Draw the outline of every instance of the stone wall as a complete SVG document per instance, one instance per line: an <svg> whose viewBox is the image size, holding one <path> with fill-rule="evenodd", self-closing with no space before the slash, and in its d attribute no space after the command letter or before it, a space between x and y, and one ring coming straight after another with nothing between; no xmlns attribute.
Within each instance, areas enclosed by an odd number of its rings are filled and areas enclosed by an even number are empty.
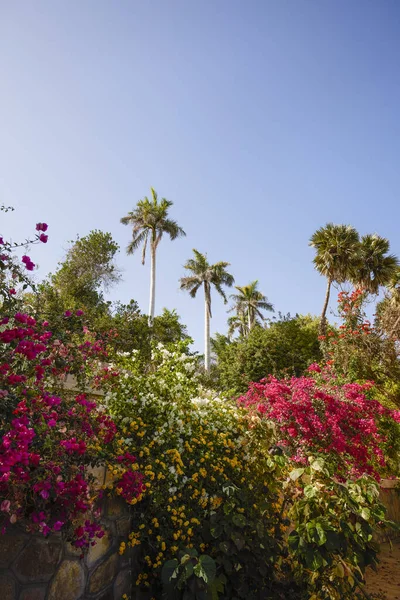
<svg viewBox="0 0 400 600"><path fill-rule="evenodd" d="M61 535L52 535L46 539L39 535L32 535L16 530L0 537L0 600L120 600L123 594L131 595L131 559L128 554L119 555L120 542L126 540L130 527L129 511L125 504L114 499L107 499L104 506L102 522L106 534L96 545L90 548L84 559L80 558L81 551L62 541Z"/></svg>

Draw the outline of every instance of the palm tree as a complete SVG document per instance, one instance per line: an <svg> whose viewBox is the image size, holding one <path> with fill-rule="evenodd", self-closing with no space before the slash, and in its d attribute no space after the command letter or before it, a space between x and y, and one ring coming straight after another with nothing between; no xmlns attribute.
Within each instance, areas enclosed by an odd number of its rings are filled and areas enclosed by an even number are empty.
<svg viewBox="0 0 400 600"><path fill-rule="evenodd" d="M234 301L235 304L231 310L236 310L237 315L243 315L247 320L247 331L250 332L254 325L258 322L257 319L265 320L265 318L261 311L272 311L274 310L273 306L263 294L257 289L258 285L258 279L245 286L235 286L239 293L240 294L232 294L231 297Z"/></svg>
<svg viewBox="0 0 400 600"><path fill-rule="evenodd" d="M248 325L248 321L244 313L239 313L235 315L228 318L228 338L231 339L234 333L238 331L240 337L246 337L249 332Z"/></svg>
<svg viewBox="0 0 400 600"><path fill-rule="evenodd" d="M362 287L367 293L376 294L379 292L379 288L390 283L396 275L399 265L398 258L394 255L388 254L390 247L389 241L375 234L367 234L361 238L359 246L358 259L355 264L351 279L353 283Z"/></svg>
<svg viewBox="0 0 400 600"><path fill-rule="evenodd" d="M206 254L202 254L197 250L193 248L194 258L188 260L184 266L186 270L190 271L190 275L181 278L180 283L180 288L189 292L191 297L195 297L200 287L204 286L205 308L205 370L209 372L210 366L210 318L212 317L211 308L211 287L214 286L217 291L227 304L227 299L222 286L226 286L231 287L234 282L233 276L226 271L226 267L230 266L228 262L220 262L210 265Z"/></svg>
<svg viewBox="0 0 400 600"><path fill-rule="evenodd" d="M359 235L356 229L348 225L336 225L329 222L326 226L319 229L314 233L310 240L310 245L315 248L316 254L313 260L315 268L319 273L327 278L327 286L320 324L320 331L321 335L325 335L326 331L326 314L329 302L331 286L333 282L342 283L350 279L356 262L359 245Z"/></svg>
<svg viewBox="0 0 400 600"><path fill-rule="evenodd" d="M148 242L150 243L151 261L150 294L149 313L149 322L153 321L155 309L155 290L156 268L156 251L164 233L168 234L171 240L186 235L184 231L175 221L168 218L168 210L174 203L163 198L159 201L157 194L153 188L151 188L152 199L146 197L138 202L136 208L120 220L123 225L132 225L132 239L127 248L127 254L131 255L142 245L142 264L145 264L146 251Z"/></svg>

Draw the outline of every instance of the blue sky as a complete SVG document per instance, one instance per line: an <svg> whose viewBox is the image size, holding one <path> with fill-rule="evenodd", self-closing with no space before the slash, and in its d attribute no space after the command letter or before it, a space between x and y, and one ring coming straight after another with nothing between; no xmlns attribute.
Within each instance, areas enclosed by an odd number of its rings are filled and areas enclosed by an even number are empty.
<svg viewBox="0 0 400 600"><path fill-rule="evenodd" d="M50 243L34 250L31 257L40 265L37 278L55 269L70 240L95 228L110 231L122 248L118 260L125 280L110 295L125 301L135 297L144 311L148 310L149 266L141 267L139 257L126 257L124 251L130 232L118 222L153 185L159 194L175 202L171 215L186 229L187 238L173 243L164 238L159 251L156 310L175 307L201 349L203 326L203 298L192 299L179 290L179 277L193 247L208 253L210 261L227 260L239 286L258 277L261 289L281 312L320 313L326 283L313 269L308 239L315 229L329 221L351 223L363 233L375 231L391 240L393 251L400 255L399 227L400 83L398 64L400 53L400 3L396 0L157 0L145 2L136 0L92 0L63 2L22 0L0 4L0 203L16 207L15 214L2 216L1 230L18 239L30 233L37 221L49 222ZM223 303L214 295L212 331L224 331L227 317Z"/></svg>

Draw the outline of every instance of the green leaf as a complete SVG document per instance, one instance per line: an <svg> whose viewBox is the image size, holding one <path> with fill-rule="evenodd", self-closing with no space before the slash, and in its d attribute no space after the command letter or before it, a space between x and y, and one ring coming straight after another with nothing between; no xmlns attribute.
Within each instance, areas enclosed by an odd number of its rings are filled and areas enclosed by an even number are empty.
<svg viewBox="0 0 400 600"><path fill-rule="evenodd" d="M367 521L370 519L371 513L370 515L370 510L368 508L364 507L361 511L361 517Z"/></svg>
<svg viewBox="0 0 400 600"><path fill-rule="evenodd" d="M322 526L320 522L316 523L316 530L318 534L319 538L318 546L319 545L324 545L327 539L325 531Z"/></svg>
<svg viewBox="0 0 400 600"><path fill-rule="evenodd" d="M231 537L232 540L238 549L239 551L243 549L245 545L245 541L243 537L239 534L233 534Z"/></svg>
<svg viewBox="0 0 400 600"><path fill-rule="evenodd" d="M214 560L208 555L201 555L199 560L204 570L207 574L208 580L208 582L212 582L215 578L216 574L216 564Z"/></svg>
<svg viewBox="0 0 400 600"><path fill-rule="evenodd" d="M210 585L211 595L211 600L218 600L220 596L220 594L223 594L224 590L224 583L226 583L226 579L225 576L223 581L221 576L220 576L214 580Z"/></svg>
<svg viewBox="0 0 400 600"><path fill-rule="evenodd" d="M291 471L291 472L289 476L292 481L296 481L298 478L302 476L305 470L304 468L298 468Z"/></svg>
<svg viewBox="0 0 400 600"><path fill-rule="evenodd" d="M309 499L315 497L317 493L317 489L314 486L310 485L306 485L304 488L304 496Z"/></svg>
<svg viewBox="0 0 400 600"><path fill-rule="evenodd" d="M306 555L305 555L307 567L314 571L318 570L323 564L323 558L321 554L320 554L318 550L309 548L306 552Z"/></svg>
<svg viewBox="0 0 400 600"><path fill-rule="evenodd" d="M299 546L300 541L300 537L297 531L292 531L289 536L288 538L288 542L289 546L292 550L297 550Z"/></svg>
<svg viewBox="0 0 400 600"><path fill-rule="evenodd" d="M327 531L326 534L326 541L325 545L328 552L333 552L331 551L339 550L341 546L341 542L339 534L333 531Z"/></svg>
<svg viewBox="0 0 400 600"><path fill-rule="evenodd" d="M230 546L229 542L226 541L219 543L219 547L222 552L226 554L230 554L230 550L231 546Z"/></svg>
<svg viewBox="0 0 400 600"><path fill-rule="evenodd" d="M246 524L246 518L241 514L237 513L233 515L232 520L235 525L241 528L243 528Z"/></svg>
<svg viewBox="0 0 400 600"><path fill-rule="evenodd" d="M191 562L187 562L184 567L184 580L188 580L193 574L194 570L193 563Z"/></svg>
<svg viewBox="0 0 400 600"><path fill-rule="evenodd" d="M223 532L223 527L222 523L218 523L212 526L211 525L210 531L213 538L218 538Z"/></svg>
<svg viewBox="0 0 400 600"><path fill-rule="evenodd" d="M172 578L177 577L177 571L175 575L175 571L177 570L178 564L178 563L177 559L173 559L164 563L161 574L161 578L164 585L169 585Z"/></svg>
<svg viewBox="0 0 400 600"><path fill-rule="evenodd" d="M310 465L311 469L315 471L321 471L323 470L325 465L325 461L321 458L317 458L319 459L315 459Z"/></svg>
<svg viewBox="0 0 400 600"><path fill-rule="evenodd" d="M337 564L333 572L336 576L340 578L344 578L345 572L343 565L341 563L337 563Z"/></svg>

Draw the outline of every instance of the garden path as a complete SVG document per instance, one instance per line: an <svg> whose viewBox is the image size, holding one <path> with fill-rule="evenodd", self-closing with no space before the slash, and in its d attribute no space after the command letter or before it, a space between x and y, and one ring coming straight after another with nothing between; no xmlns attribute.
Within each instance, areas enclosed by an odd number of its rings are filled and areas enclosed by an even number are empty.
<svg viewBox="0 0 400 600"><path fill-rule="evenodd" d="M367 582L366 588L369 594L382 594L382 598L389 600L400 600L400 539L392 541L392 548L389 543L381 544L380 564L377 572L369 571L366 578Z"/></svg>

